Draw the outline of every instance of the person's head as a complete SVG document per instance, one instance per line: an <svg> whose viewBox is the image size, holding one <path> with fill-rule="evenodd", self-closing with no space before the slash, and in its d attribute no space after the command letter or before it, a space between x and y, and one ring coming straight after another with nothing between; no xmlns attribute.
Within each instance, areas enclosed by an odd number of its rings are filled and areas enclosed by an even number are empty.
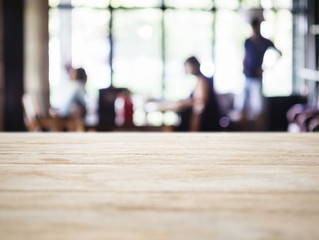
<svg viewBox="0 0 319 240"><path fill-rule="evenodd" d="M70 78L71 80L75 80L79 81L84 84L85 84L87 80L87 76L85 70L82 68L70 68L69 71Z"/></svg>
<svg viewBox="0 0 319 240"><path fill-rule="evenodd" d="M184 66L185 64L185 70L187 74L189 74L196 75L200 73L200 64L196 57L193 56L191 57L186 60Z"/></svg>
<svg viewBox="0 0 319 240"><path fill-rule="evenodd" d="M260 20L258 18L254 18L251 22L251 26L254 34L256 35L260 35Z"/></svg>
<svg viewBox="0 0 319 240"><path fill-rule="evenodd" d="M77 68L76 71L76 79L80 81L85 84L87 80L87 76L86 71L82 68Z"/></svg>

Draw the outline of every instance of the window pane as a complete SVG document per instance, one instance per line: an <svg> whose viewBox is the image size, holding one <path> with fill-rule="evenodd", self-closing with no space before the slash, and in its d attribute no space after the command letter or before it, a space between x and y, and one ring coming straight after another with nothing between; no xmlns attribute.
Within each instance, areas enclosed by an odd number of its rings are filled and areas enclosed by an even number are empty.
<svg viewBox="0 0 319 240"><path fill-rule="evenodd" d="M292 7L292 0L261 0L261 6L265 9L273 9L271 8L280 9L291 9Z"/></svg>
<svg viewBox="0 0 319 240"><path fill-rule="evenodd" d="M274 6L275 8L279 8L292 9L292 0L279 0L275 1L272 2L274 2Z"/></svg>
<svg viewBox="0 0 319 240"><path fill-rule="evenodd" d="M161 0L112 0L111 3L113 7L117 7L121 6L126 7L156 7L161 5Z"/></svg>
<svg viewBox="0 0 319 240"><path fill-rule="evenodd" d="M242 70L243 69L242 65L244 54L244 41L246 37L250 35L250 27L246 28L239 14L233 11L227 10L220 10L217 12L216 27L216 34L215 57L216 62L215 85L216 89L220 92L230 92L237 93L241 92L243 87L244 81Z"/></svg>
<svg viewBox="0 0 319 240"><path fill-rule="evenodd" d="M262 23L261 28L262 34L266 37L270 38L274 43L277 48L282 52L282 57L278 57L275 52L270 51L266 53L264 60L265 68L263 80L263 89L264 95L269 96L285 96L290 94L292 90L292 21L292 14L287 10L281 10L276 13L273 11L265 11L264 15L266 21Z"/></svg>
<svg viewBox="0 0 319 240"><path fill-rule="evenodd" d="M52 7L56 7L60 2L60 0L49 0L49 6Z"/></svg>
<svg viewBox="0 0 319 240"><path fill-rule="evenodd" d="M242 6L246 8L259 8L261 7L260 0L243 0L242 2Z"/></svg>
<svg viewBox="0 0 319 240"><path fill-rule="evenodd" d="M58 107L62 104L61 99L61 90L63 90L65 83L69 78L66 68L66 65L70 63L71 59L71 41L70 43L71 35L71 10L53 8L49 10L49 71L50 93L50 102L52 107Z"/></svg>
<svg viewBox="0 0 319 240"><path fill-rule="evenodd" d="M109 0L72 0L72 5L75 6L80 6L91 7L104 8L108 6L109 2Z"/></svg>
<svg viewBox="0 0 319 240"><path fill-rule="evenodd" d="M57 88L60 83L61 58L60 55L60 41L59 37L60 29L60 21L59 17L60 13L60 10L56 9L50 9L49 14L49 68L49 73L50 89L52 93L56 88Z"/></svg>
<svg viewBox="0 0 319 240"><path fill-rule="evenodd" d="M161 97L161 91L162 66L161 57L161 11L154 9L147 9L143 10L132 10L128 11L124 10L118 10L114 11L114 83L115 87L127 87L134 92L144 94L153 97Z"/></svg>
<svg viewBox="0 0 319 240"><path fill-rule="evenodd" d="M108 35L109 29L108 31L109 12L105 10L79 9L74 9L72 12L72 64L76 67L82 67L87 71L88 79L86 87L88 91L97 91L97 89L109 86L110 82L109 52L110 51Z"/></svg>
<svg viewBox="0 0 319 240"><path fill-rule="evenodd" d="M166 5L170 7L183 8L204 8L208 9L212 8L213 5L212 0L165 0Z"/></svg>
<svg viewBox="0 0 319 240"><path fill-rule="evenodd" d="M222 8L235 9L239 7L239 1L237 0L226 0L228 1L222 0L215 0L215 2L217 9L220 8Z"/></svg>
<svg viewBox="0 0 319 240"><path fill-rule="evenodd" d="M206 75L211 75L213 70L212 61L212 14L208 12L179 10L178 11L172 10L167 10L165 15L166 37L166 88L165 97L169 99L176 99L188 97L193 87L194 81L190 80L185 80L184 61L190 56L195 55L202 64L203 70Z"/></svg>

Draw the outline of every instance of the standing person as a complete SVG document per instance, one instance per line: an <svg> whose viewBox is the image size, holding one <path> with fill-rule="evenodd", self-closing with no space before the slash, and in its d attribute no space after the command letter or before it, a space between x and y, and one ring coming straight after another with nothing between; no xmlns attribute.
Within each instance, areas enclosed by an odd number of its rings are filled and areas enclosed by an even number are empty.
<svg viewBox="0 0 319 240"><path fill-rule="evenodd" d="M243 71L246 79L245 83L244 96L242 106L246 114L246 120L252 121L256 124L255 129L261 130L262 126L262 104L263 100L262 91L262 78L263 72L262 65L264 56L267 49L271 47L278 51L281 56L281 53L270 40L265 38L261 35L260 28L260 22L256 17L251 23L252 28L253 32L252 36L245 41L245 55L243 63Z"/></svg>
<svg viewBox="0 0 319 240"><path fill-rule="evenodd" d="M220 112L219 107L213 85L213 79L205 77L200 70L200 64L198 60L194 57L189 57L185 62L185 69L186 73L196 76L197 82L194 90L189 98L178 101L179 109L183 110L182 113L182 125L186 128L181 130L200 131L216 131L220 129L219 124ZM183 119L183 113L189 113L191 119Z"/></svg>

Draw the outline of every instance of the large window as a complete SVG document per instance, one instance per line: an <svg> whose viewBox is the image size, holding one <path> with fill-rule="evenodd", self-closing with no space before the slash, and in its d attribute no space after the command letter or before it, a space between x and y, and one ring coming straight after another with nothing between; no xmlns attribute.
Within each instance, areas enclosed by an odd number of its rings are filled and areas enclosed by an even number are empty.
<svg viewBox="0 0 319 240"><path fill-rule="evenodd" d="M292 90L292 25L291 0L153 0L50 0L50 83L52 95L51 100L53 105L57 104L59 99L57 94L63 87L63 83L67 78L66 67L71 64L76 67L84 67L88 74L87 92L91 97L97 97L98 89L110 86L112 84L116 87L127 87L134 93L153 98L179 99L189 95L194 83L193 79L185 77L183 65L185 59L194 54L201 60L203 73L215 76L215 86L218 93L238 93L243 89L244 78L242 72L242 63L244 51L244 41L251 33L247 18L251 9L263 9L263 21L261 29L264 36L271 39L284 55L278 60L276 54L270 51L266 54L263 91L266 96L289 95Z"/></svg>
<svg viewBox="0 0 319 240"><path fill-rule="evenodd" d="M114 11L114 23L113 27L114 31L114 50L113 67L114 71L113 84L117 87L128 87L132 92L159 98L161 94L162 68L161 45L161 22L162 12L157 9L139 9L135 10L120 10Z"/></svg>
<svg viewBox="0 0 319 240"><path fill-rule="evenodd" d="M93 97L97 97L97 89L106 87L110 85L111 73L109 57L110 50L109 31L110 12L106 7L105 1L95 0L96 1L73 0L71 5L70 0L60 2L55 0L51 5L49 27L50 36L49 49L49 57L50 63L49 74L51 94L51 104L54 106L59 106L60 94L64 89L65 82L69 78L67 70L70 65L74 67L84 67L88 76L88 80L86 86L88 94Z"/></svg>
<svg viewBox="0 0 319 240"><path fill-rule="evenodd" d="M213 69L212 62L213 34L212 27L213 20L211 12L195 10L192 11L188 10L167 10L165 13L165 66L165 97L169 99L175 99L184 98L189 95L194 83L191 79L185 78L184 67L184 62L186 58L193 55L197 56L201 61L204 67L208 65L212 69L206 69L206 73L211 74L213 73L208 71Z"/></svg>

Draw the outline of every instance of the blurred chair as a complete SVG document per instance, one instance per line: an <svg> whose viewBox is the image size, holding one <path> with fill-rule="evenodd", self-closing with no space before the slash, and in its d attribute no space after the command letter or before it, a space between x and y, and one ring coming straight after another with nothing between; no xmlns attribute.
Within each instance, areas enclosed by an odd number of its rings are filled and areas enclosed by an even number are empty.
<svg viewBox="0 0 319 240"><path fill-rule="evenodd" d="M265 115L265 130L268 131L287 131L289 122L286 115L290 108L296 104L305 104L307 100L306 99L305 97L296 95L290 95L292 96L280 97L265 97L264 103Z"/></svg>
<svg viewBox="0 0 319 240"><path fill-rule="evenodd" d="M296 104L291 107L288 111L286 115L288 122L289 122L288 129L289 132L301 132L314 131L318 131L319 129L319 109L311 107L306 104Z"/></svg>
<svg viewBox="0 0 319 240"><path fill-rule="evenodd" d="M319 115L315 117L310 120L309 123L308 127L309 131L315 132L319 132Z"/></svg>
<svg viewBox="0 0 319 240"><path fill-rule="evenodd" d="M224 93L222 94L218 94L216 95L220 106L221 116L219 123L221 127L222 131L235 131L242 130L243 128L243 118L242 113L235 110L234 107L235 95L232 93Z"/></svg>
<svg viewBox="0 0 319 240"><path fill-rule="evenodd" d="M84 131L84 124L82 119L78 118L73 118L65 119L60 117L56 115L52 115L48 114L42 112L36 95L25 93L22 98L22 104L24 112L25 120L25 124L29 132L30 131Z"/></svg>

